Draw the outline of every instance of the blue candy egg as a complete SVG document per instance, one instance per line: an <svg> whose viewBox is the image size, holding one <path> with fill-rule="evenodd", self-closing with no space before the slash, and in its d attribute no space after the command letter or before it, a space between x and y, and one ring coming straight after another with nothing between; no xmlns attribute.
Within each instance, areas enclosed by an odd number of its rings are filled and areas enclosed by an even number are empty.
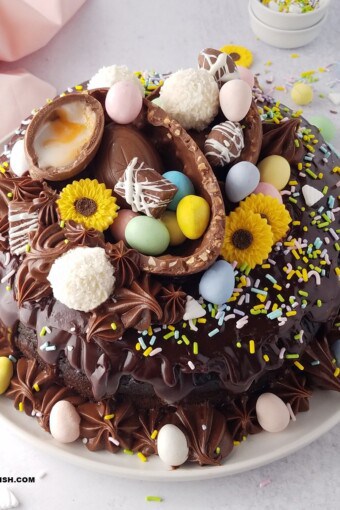
<svg viewBox="0 0 340 510"><path fill-rule="evenodd" d="M232 295L235 285L234 269L227 261L219 260L212 265L202 276L199 285L199 293L204 299L214 304L221 305L225 303Z"/></svg>
<svg viewBox="0 0 340 510"><path fill-rule="evenodd" d="M188 195L194 195L195 191L194 187L190 179L183 173L179 171L174 170L163 173L163 177L165 178L175 185L178 189L178 190L174 197L168 206L167 209L174 211L176 211L177 206L180 201L183 198Z"/></svg>
<svg viewBox="0 0 340 510"><path fill-rule="evenodd" d="M336 340L334 344L333 344L331 348L333 353L336 360L336 364L339 368L340 366L340 339L339 339L337 340Z"/></svg>
<svg viewBox="0 0 340 510"><path fill-rule="evenodd" d="M260 182L260 173L257 167L249 161L242 161L232 166L226 178L225 187L227 198L232 202L238 202L242 200L254 191Z"/></svg>

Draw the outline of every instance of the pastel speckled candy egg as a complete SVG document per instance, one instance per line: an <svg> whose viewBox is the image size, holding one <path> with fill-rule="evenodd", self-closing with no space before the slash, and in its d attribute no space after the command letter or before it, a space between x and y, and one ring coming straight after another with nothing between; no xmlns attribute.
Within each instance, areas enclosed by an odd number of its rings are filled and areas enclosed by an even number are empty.
<svg viewBox="0 0 340 510"><path fill-rule="evenodd" d="M235 284L234 268L227 261L219 260L212 265L202 276L199 285L199 293L205 300L218 305L224 304L232 295Z"/></svg>
<svg viewBox="0 0 340 510"><path fill-rule="evenodd" d="M254 75L248 68L241 66L237 66L237 67L239 74L240 79L241 79L247 83L251 88L253 88L255 83L255 79Z"/></svg>
<svg viewBox="0 0 340 510"><path fill-rule="evenodd" d="M168 466L176 467L182 465L188 459L189 450L186 436L178 427L172 424L165 424L159 431L157 438L157 448L160 459Z"/></svg>
<svg viewBox="0 0 340 510"><path fill-rule="evenodd" d="M253 192L255 194L262 194L267 196L271 196L272 198L276 198L281 204L282 202L282 197L278 190L271 184L263 182L260 182Z"/></svg>
<svg viewBox="0 0 340 510"><path fill-rule="evenodd" d="M307 84L298 82L293 85L291 92L291 96L294 102L298 105L306 105L310 103L312 101L313 97L313 90L311 86Z"/></svg>
<svg viewBox="0 0 340 510"><path fill-rule="evenodd" d="M186 239L185 235L182 232L178 224L176 214L174 211L165 211L160 219L165 225L169 232L170 238L170 246L177 246L183 243Z"/></svg>
<svg viewBox="0 0 340 510"><path fill-rule="evenodd" d="M253 192L258 185L260 180L260 173L257 167L253 163L246 161L241 161L230 168L226 178L225 187L227 198L232 202L239 202Z"/></svg>
<svg viewBox="0 0 340 510"><path fill-rule="evenodd" d="M220 90L220 106L225 117L229 120L235 122L241 121L245 117L249 110L252 99L252 88L244 81L239 79L235 79L224 84Z"/></svg>
<svg viewBox="0 0 340 510"><path fill-rule="evenodd" d="M112 235L117 242L122 240L126 243L125 232L126 227L130 220L134 218L139 216L139 214L129 209L122 209L118 211L118 214L114 221L109 228Z"/></svg>
<svg viewBox="0 0 340 510"><path fill-rule="evenodd" d="M194 195L188 195L179 202L176 213L178 225L183 233L186 237L193 240L201 237L205 231L209 223L210 217L210 207L208 203L204 198Z"/></svg>
<svg viewBox="0 0 340 510"><path fill-rule="evenodd" d="M108 91L105 101L105 109L112 120L119 124L128 124L134 121L141 111L143 101L141 92L137 86L130 81L121 81L114 84Z"/></svg>
<svg viewBox="0 0 340 510"><path fill-rule="evenodd" d="M174 170L165 172L162 176L176 186L178 189L174 197L168 206L167 209L174 211L176 211L177 206L180 201L186 196L195 194L195 190L193 185L190 179L183 173L179 171Z"/></svg>
<svg viewBox="0 0 340 510"><path fill-rule="evenodd" d="M290 421L290 414L288 408L281 398L272 393L264 393L257 399L256 406L256 412L259 423L263 429L269 432L281 432L287 427Z"/></svg>
<svg viewBox="0 0 340 510"><path fill-rule="evenodd" d="M129 245L144 254L157 256L165 252L169 245L170 241L170 235L165 225L159 220L152 217L144 216L139 216L129 221L125 230L125 236Z"/></svg>
<svg viewBox="0 0 340 510"><path fill-rule="evenodd" d="M266 157L257 165L260 172L260 181L271 184L279 191L283 189L289 181L291 172L289 163L286 159L281 156L277 155L272 155Z"/></svg>
<svg viewBox="0 0 340 510"><path fill-rule="evenodd" d="M16 141L11 151L10 162L10 167L12 171L16 176L21 177L24 173L28 171L29 167L29 164L27 160L25 151L24 146L24 139Z"/></svg>
<svg viewBox="0 0 340 510"><path fill-rule="evenodd" d="M340 366L340 338L333 343L333 344L331 348L333 353L336 360L336 363L339 368Z"/></svg>
<svg viewBox="0 0 340 510"><path fill-rule="evenodd" d="M13 376L13 364L11 360L8 358L3 356L1 357L0 358L0 395L4 393L8 388L10 384L10 382Z"/></svg>
<svg viewBox="0 0 340 510"><path fill-rule="evenodd" d="M58 441L62 443L70 443L76 441L80 434L80 417L74 406L69 402L65 400L61 400L55 404L52 408L50 415L49 423L51 435Z"/></svg>

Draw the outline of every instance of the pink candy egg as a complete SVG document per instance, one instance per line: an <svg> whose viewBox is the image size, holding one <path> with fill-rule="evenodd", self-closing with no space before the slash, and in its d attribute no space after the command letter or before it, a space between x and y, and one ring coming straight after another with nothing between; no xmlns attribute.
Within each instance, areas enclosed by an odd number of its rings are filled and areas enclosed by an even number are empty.
<svg viewBox="0 0 340 510"><path fill-rule="evenodd" d="M110 229L112 235L117 242L123 240L126 244L125 231L126 227L130 220L140 215L128 209L122 209L118 211L118 215L115 219L113 223L111 224Z"/></svg>
<svg viewBox="0 0 340 510"><path fill-rule="evenodd" d="M119 124L128 124L134 121L140 112L142 107L142 96L140 91L136 86L136 85L129 81L121 81L114 84L108 91L105 102L105 107L107 112L111 119Z"/></svg>
<svg viewBox="0 0 340 510"><path fill-rule="evenodd" d="M224 84L220 90L219 98L220 100L220 106L225 117L232 122L239 122L245 117L249 110L252 99L252 89L246 82L240 79L235 79Z"/></svg>
<svg viewBox="0 0 340 510"><path fill-rule="evenodd" d="M240 79L244 81L252 88L253 88L255 82L255 78L253 73L247 68L238 65L237 68L239 75Z"/></svg>
<svg viewBox="0 0 340 510"><path fill-rule="evenodd" d="M260 194L260 193L264 195L270 196L277 199L281 204L282 202L282 197L280 193L272 184L263 182L260 182L256 188L253 192L255 194Z"/></svg>

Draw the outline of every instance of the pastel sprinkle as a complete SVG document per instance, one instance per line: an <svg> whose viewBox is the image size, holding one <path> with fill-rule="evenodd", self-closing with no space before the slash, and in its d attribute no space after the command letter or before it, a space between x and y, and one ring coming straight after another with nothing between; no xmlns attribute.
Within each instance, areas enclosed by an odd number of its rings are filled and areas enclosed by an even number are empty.
<svg viewBox="0 0 340 510"><path fill-rule="evenodd" d="M138 452L137 455L139 459L143 462L147 462L147 458L145 456L142 452Z"/></svg>

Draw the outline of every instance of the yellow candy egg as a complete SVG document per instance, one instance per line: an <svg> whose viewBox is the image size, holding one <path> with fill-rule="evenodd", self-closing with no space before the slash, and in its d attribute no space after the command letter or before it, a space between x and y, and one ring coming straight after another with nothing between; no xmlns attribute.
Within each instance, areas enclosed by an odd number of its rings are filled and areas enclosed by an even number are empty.
<svg viewBox="0 0 340 510"><path fill-rule="evenodd" d="M164 223L169 232L170 236L170 246L177 246L183 243L186 239L185 235L184 235L179 226L177 220L175 211L165 211L161 218L162 223Z"/></svg>
<svg viewBox="0 0 340 510"><path fill-rule="evenodd" d="M299 82L295 83L291 91L291 96L294 102L298 105L307 105L312 101L313 97L313 90L311 86L307 84Z"/></svg>
<svg viewBox="0 0 340 510"><path fill-rule="evenodd" d="M277 155L272 155L265 158L257 165L260 172L260 182L263 182L271 184L279 191L283 189L289 181L291 172L289 163L286 159L281 156Z"/></svg>
<svg viewBox="0 0 340 510"><path fill-rule="evenodd" d="M210 217L210 207L207 201L201 197L193 195L187 195L178 203L176 214L179 227L186 237L193 240L201 237L205 231L209 223Z"/></svg>
<svg viewBox="0 0 340 510"><path fill-rule="evenodd" d="M13 375L13 364L11 360L9 358L5 357L0 357L0 394L6 393L5 392L9 386Z"/></svg>

